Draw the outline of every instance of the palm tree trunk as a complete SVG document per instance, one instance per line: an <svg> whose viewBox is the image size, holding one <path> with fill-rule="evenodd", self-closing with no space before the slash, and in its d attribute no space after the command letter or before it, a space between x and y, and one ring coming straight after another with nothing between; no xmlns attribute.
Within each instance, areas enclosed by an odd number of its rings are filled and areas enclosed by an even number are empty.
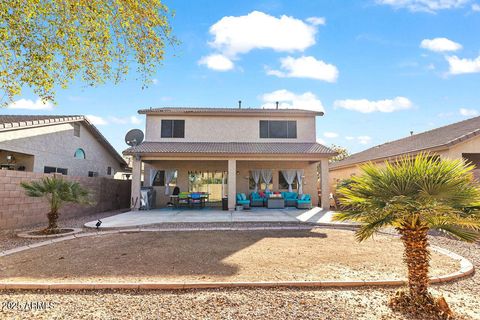
<svg viewBox="0 0 480 320"><path fill-rule="evenodd" d="M58 228L57 222L58 218L58 211L54 210L51 210L47 215L48 219L48 225L47 230L50 232L52 232Z"/></svg>
<svg viewBox="0 0 480 320"><path fill-rule="evenodd" d="M430 254L428 250L428 228L424 227L416 227L418 228L408 229L404 228L400 229L401 239L405 247L404 256L404 260L407 265L408 271L408 284L410 297L415 301L423 300L428 298L428 290L429 280L428 276L429 268Z"/></svg>

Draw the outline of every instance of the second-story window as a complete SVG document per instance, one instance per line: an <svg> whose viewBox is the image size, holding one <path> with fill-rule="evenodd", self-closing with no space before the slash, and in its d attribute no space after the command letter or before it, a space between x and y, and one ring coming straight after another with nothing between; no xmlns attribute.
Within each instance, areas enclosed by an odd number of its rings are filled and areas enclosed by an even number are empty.
<svg viewBox="0 0 480 320"><path fill-rule="evenodd" d="M293 139L297 138L297 125L296 121L286 121L260 120L260 138L289 138Z"/></svg>
<svg viewBox="0 0 480 320"><path fill-rule="evenodd" d="M162 120L161 123L161 137L164 138L184 138L185 134L184 135L185 129L185 120Z"/></svg>

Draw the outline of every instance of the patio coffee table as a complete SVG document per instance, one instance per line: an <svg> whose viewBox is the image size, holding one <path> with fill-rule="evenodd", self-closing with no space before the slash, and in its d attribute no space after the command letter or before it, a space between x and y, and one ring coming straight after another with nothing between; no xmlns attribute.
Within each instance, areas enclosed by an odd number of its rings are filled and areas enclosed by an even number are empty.
<svg viewBox="0 0 480 320"><path fill-rule="evenodd" d="M276 209L285 208L285 202L283 198L276 197L274 198L268 198L267 203L267 208L272 208Z"/></svg>

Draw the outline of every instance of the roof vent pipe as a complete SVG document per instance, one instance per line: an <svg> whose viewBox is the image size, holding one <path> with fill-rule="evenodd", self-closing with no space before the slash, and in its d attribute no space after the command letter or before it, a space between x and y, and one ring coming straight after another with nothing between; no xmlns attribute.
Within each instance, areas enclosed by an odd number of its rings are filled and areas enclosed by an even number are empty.
<svg viewBox="0 0 480 320"><path fill-rule="evenodd" d="M276 101L276 109L279 109L279 103L280 102Z"/></svg>
<svg viewBox="0 0 480 320"><path fill-rule="evenodd" d="M238 102L238 108L241 109L241 105L242 101L240 99Z"/></svg>

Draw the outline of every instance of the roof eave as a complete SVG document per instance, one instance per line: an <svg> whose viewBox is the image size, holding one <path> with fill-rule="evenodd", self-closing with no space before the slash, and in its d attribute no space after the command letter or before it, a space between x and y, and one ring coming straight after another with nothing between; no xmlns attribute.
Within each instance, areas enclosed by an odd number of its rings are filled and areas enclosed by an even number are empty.
<svg viewBox="0 0 480 320"><path fill-rule="evenodd" d="M241 111L232 108L233 111L219 110L197 111L193 110L189 111L181 110L164 110L146 109L142 109L138 110L138 114L153 115L184 115L207 116L215 115L224 116L226 115L231 116L261 116L265 115L272 116L316 116L323 116L324 112L317 111L303 110L279 109L242 109ZM287 112L283 110L289 110L291 110ZM275 112L279 110L283 111Z"/></svg>
<svg viewBox="0 0 480 320"><path fill-rule="evenodd" d="M381 157L377 157L366 160L361 160L345 164L341 164L341 162L347 159L342 160L331 165L330 164L329 170L333 171L343 169L360 165L365 163L372 162L388 161L393 160L403 155L413 155L417 154L421 152L436 152L444 150L448 148L448 144L441 144L443 145L433 146L435 147L414 150Z"/></svg>

